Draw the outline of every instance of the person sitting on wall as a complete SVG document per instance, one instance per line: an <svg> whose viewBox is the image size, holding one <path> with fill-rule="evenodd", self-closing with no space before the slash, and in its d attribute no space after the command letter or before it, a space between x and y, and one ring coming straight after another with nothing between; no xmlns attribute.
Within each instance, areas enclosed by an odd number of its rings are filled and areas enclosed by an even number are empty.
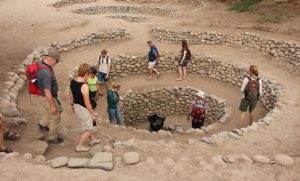
<svg viewBox="0 0 300 181"><path fill-rule="evenodd" d="M205 100L205 96L204 92L200 91L196 93L196 100L192 102L192 103L188 111L187 118L188 123L191 119L192 117L192 128L196 129L196 128L200 129L204 124L205 118L208 113L208 105L206 101Z"/></svg>

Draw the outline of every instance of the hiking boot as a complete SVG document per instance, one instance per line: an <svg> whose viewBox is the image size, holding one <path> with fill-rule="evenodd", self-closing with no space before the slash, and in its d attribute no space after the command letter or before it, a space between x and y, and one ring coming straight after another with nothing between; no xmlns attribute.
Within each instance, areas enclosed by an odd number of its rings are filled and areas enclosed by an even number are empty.
<svg viewBox="0 0 300 181"><path fill-rule="evenodd" d="M96 145L97 144L101 142L101 140L99 139L95 139L91 140L89 144L90 144L90 146Z"/></svg>
<svg viewBox="0 0 300 181"><path fill-rule="evenodd" d="M148 81L150 81L154 79L152 78L154 77L150 76L149 77L145 79Z"/></svg>
<svg viewBox="0 0 300 181"><path fill-rule="evenodd" d="M90 149L90 147L88 147L81 145L77 145L76 148L76 152L83 152L91 150Z"/></svg>
<svg viewBox="0 0 300 181"><path fill-rule="evenodd" d="M60 137L58 137L54 140L48 140L47 142L50 144L59 144L64 142L64 139Z"/></svg>

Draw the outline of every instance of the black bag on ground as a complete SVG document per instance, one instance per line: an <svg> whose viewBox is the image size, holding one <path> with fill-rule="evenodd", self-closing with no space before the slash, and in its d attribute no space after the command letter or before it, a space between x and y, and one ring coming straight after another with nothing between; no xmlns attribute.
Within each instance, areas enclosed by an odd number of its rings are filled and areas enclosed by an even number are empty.
<svg viewBox="0 0 300 181"><path fill-rule="evenodd" d="M148 115L148 120L150 124L150 131L154 131L156 132L158 131L163 127L165 119L164 117L161 117L156 114L154 114L149 116Z"/></svg>

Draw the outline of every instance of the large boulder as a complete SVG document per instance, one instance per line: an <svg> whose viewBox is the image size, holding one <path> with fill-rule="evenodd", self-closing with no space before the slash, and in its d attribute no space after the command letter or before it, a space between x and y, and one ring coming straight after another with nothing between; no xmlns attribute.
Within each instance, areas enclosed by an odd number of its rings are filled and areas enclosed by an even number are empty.
<svg viewBox="0 0 300 181"><path fill-rule="evenodd" d="M88 161L88 167L91 168L98 168L109 171L113 169L113 158L112 153L106 152L99 152L94 155L93 158Z"/></svg>
<svg viewBox="0 0 300 181"><path fill-rule="evenodd" d="M67 164L68 167L73 168L82 168L87 167L87 166L89 159L85 158L70 158Z"/></svg>
<svg viewBox="0 0 300 181"><path fill-rule="evenodd" d="M47 143L44 141L36 140L32 142L27 145L26 148L27 150L31 150L30 152L35 155L44 155L46 152L48 148L48 143Z"/></svg>
<svg viewBox="0 0 300 181"><path fill-rule="evenodd" d="M62 167L66 165L67 165L69 159L67 158L69 157L56 157L58 158L53 158L55 159L51 160L51 167L53 168L57 168Z"/></svg>

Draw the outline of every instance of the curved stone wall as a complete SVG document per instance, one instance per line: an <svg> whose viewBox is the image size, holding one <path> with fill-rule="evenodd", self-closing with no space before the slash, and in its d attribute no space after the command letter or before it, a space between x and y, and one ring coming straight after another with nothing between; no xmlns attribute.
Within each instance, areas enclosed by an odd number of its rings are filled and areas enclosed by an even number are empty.
<svg viewBox="0 0 300 181"><path fill-rule="evenodd" d="M75 4L79 4L92 2L96 2L98 0L63 0L56 2L53 4L50 5L56 8L58 8L71 5Z"/></svg>
<svg viewBox="0 0 300 181"><path fill-rule="evenodd" d="M243 68L238 65L233 65L219 59L212 57L203 57L198 55L194 55L192 62L188 66L188 72L198 74L202 76L206 76L215 79L240 87L243 79L248 73L248 68ZM113 78L124 77L131 75L139 74L147 72L147 58L143 57L122 54L116 57L113 57L113 63L111 66L111 74ZM262 77L263 85L263 94L261 98L262 103L268 110L273 109L280 96L279 94L281 86L274 81ZM162 72L177 72L179 56L171 53L167 54L161 53L160 62L158 66ZM123 63L126 62L126 64Z"/></svg>
<svg viewBox="0 0 300 181"><path fill-rule="evenodd" d="M78 9L71 11L74 13L81 14L85 14L89 15L98 14L117 13L129 13L148 14L153 15L176 16L178 13L177 9L171 8L154 7L140 6L95 6L91 7Z"/></svg>
<svg viewBox="0 0 300 181"><path fill-rule="evenodd" d="M157 27L153 29L153 35L156 40L163 41L169 43L178 43L182 40L187 40L191 44L198 44L221 45L225 45L235 47L243 47L252 48L262 52L267 53L273 56L280 59L284 62L290 65L295 67L300 68L300 46L299 42L287 41L278 40L272 39L267 39L260 36L256 34L247 32L239 34L232 34L213 32L193 32L189 30L177 31L170 30L165 28Z"/></svg>
<svg viewBox="0 0 300 181"><path fill-rule="evenodd" d="M124 117L124 121L127 125L140 123L147 121L147 117L155 113L159 113L166 117L172 115L186 115L190 105L191 105L191 102L195 100L196 94L199 90L194 88L188 87L164 87L166 88L161 88L139 91L135 92L131 91L122 98L124 98L121 102L121 112ZM209 106L209 111L206 123L210 124L219 121L225 114L225 100L218 98L215 96L206 94L205 99Z"/></svg>
<svg viewBox="0 0 300 181"><path fill-rule="evenodd" d="M204 7L207 6L207 2L203 0L129 0L129 1L133 2L142 3L167 3L172 4L189 5L199 5ZM115 0L116 1L123 1L128 2L128 0Z"/></svg>
<svg viewBox="0 0 300 181"><path fill-rule="evenodd" d="M150 18L146 17L140 16L135 16L119 15L112 15L110 16L106 16L106 18L115 19L121 19L125 21L130 22L140 23L144 22L148 19Z"/></svg>

